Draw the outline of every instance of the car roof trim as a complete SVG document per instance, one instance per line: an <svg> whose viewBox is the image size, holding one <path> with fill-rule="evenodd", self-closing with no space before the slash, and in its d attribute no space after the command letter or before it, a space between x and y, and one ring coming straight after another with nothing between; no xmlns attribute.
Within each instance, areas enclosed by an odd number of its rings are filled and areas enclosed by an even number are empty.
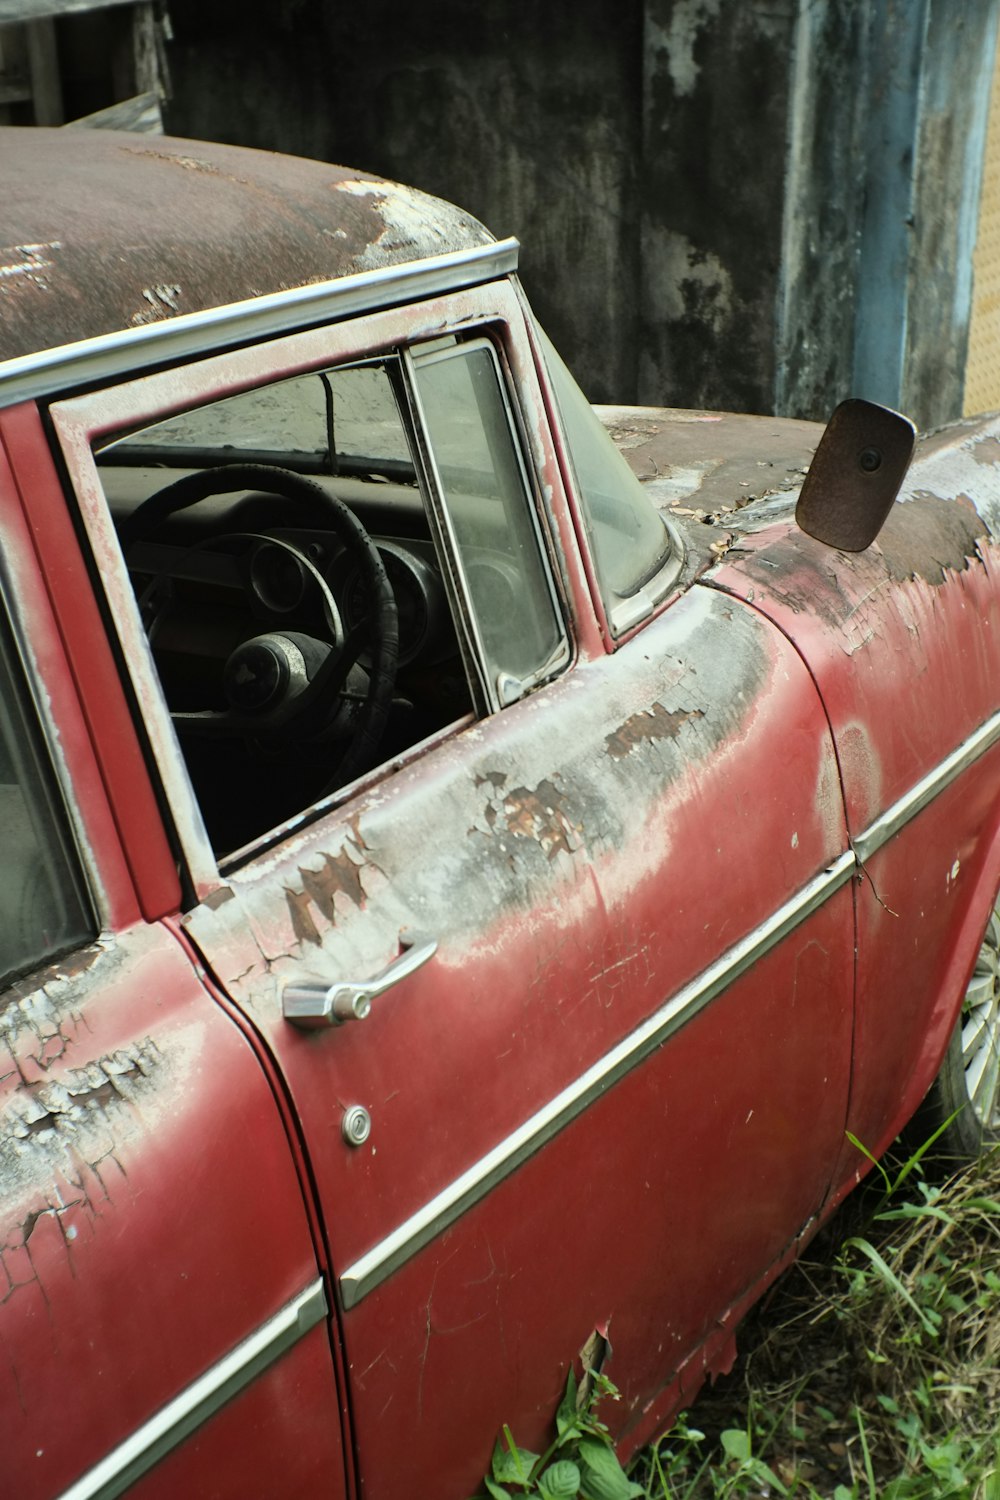
<svg viewBox="0 0 1000 1500"><path fill-rule="evenodd" d="M145 372L162 365L285 334L403 302L416 301L508 276L517 271L519 242L512 238L303 286L130 328L14 358L0 365L0 409L27 400L60 397L78 389Z"/></svg>

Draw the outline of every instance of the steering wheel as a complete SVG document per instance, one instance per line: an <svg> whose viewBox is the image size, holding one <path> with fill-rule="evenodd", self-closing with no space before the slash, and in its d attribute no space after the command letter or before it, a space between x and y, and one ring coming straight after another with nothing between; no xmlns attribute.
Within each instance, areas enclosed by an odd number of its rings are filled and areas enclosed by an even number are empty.
<svg viewBox="0 0 1000 1500"><path fill-rule="evenodd" d="M371 763L383 733L390 709L398 658L398 623L395 599L381 555L364 527L345 503L308 478L283 468L257 464L236 464L197 471L163 488L141 503L118 530L123 550L154 532L168 517L212 496L251 490L275 495L291 503L288 524L312 524L334 533L357 566L368 608L344 639L341 634L337 609L327 584L309 560L290 543L267 537L268 541L291 554L322 591L332 639L330 648L292 632L272 631L244 643L233 652L226 666L227 693L234 705L230 711L172 715L179 729L189 728L204 733L291 737L291 733L320 739L346 717L350 740L319 795L324 797ZM352 675L358 682L366 675L357 665L358 656L366 649L370 663L360 707L343 715L354 693L345 693Z"/></svg>

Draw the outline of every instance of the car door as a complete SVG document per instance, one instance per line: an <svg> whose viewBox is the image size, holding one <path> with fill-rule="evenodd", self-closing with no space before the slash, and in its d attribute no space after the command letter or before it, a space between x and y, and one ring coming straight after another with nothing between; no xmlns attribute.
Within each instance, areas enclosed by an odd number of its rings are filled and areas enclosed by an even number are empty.
<svg viewBox="0 0 1000 1500"><path fill-rule="evenodd" d="M336 1384L326 1325L327 1299L288 1134L256 1049L200 975L189 946L168 923L180 900L180 886L141 761L119 689L108 688L103 633L37 415L26 408L6 413L2 432L32 506L26 519L4 448L0 446L0 830L4 850L0 895L0 1402L4 1415L0 1491L20 1497L199 1494L226 1497L260 1493L344 1495ZM142 841L121 840L128 826L142 829Z"/></svg>
<svg viewBox="0 0 1000 1500"><path fill-rule="evenodd" d="M783 637L748 606L695 586L613 651L604 650L517 304L501 285L476 293L286 340L184 372L187 402L336 358L391 360L469 681L470 711L217 865L193 842L196 890L183 931L274 1057L300 1122L333 1268L362 1485L370 1495L463 1494L475 1485L500 1420L511 1420L525 1442L543 1437L571 1360L598 1328L615 1349L611 1372L625 1393L617 1425L631 1442L723 1356L735 1311L820 1206L843 1130L850 1054L853 920L839 781L823 712L809 675ZM69 403L55 416L82 493L94 428L179 405L177 380L154 375L136 392ZM168 734L159 751L177 828L196 828L198 815ZM154 714L139 630L123 587L114 600L134 673ZM347 1018L336 1027L314 1024L332 1009ZM88 525L102 533L95 487Z"/></svg>

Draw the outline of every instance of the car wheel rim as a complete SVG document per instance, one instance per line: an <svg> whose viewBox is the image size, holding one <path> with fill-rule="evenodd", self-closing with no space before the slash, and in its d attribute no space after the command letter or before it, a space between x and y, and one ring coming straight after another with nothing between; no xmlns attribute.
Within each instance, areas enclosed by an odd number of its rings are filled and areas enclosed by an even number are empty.
<svg viewBox="0 0 1000 1500"><path fill-rule="evenodd" d="M992 914L965 996L962 1017L962 1052L966 1092L977 1119L985 1129L991 1130L1000 1125L1000 902Z"/></svg>

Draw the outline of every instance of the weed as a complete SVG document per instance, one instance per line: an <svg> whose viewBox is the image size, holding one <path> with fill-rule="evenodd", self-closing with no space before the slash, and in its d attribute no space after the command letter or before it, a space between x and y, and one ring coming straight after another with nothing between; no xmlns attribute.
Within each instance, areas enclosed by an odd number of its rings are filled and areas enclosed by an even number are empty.
<svg viewBox="0 0 1000 1500"><path fill-rule="evenodd" d="M685 1418L640 1459L631 1476L642 1481L647 1500L758 1500L765 1496L812 1500L1000 1500L1000 1154L940 1186L926 1182L920 1168L928 1143L896 1169L878 1163L877 1200L868 1197L865 1222L855 1201L826 1234L827 1259L795 1267L763 1313L752 1318L736 1375L703 1396L696 1409L697 1429Z"/></svg>
<svg viewBox="0 0 1000 1500"><path fill-rule="evenodd" d="M600 1397L618 1398L609 1380L597 1374L582 1397L571 1373L556 1419L556 1439L541 1456L518 1448L508 1428L497 1444L484 1492L492 1500L529 1495L538 1500L903 1500L1000 1500L1000 1152L940 1186L925 1181L920 1164L930 1141L897 1169L877 1163L878 1197L851 1202L824 1235L828 1256L795 1267L762 1311L751 1316L737 1372L701 1397L696 1413L684 1416L624 1474L595 1408Z"/></svg>
<svg viewBox="0 0 1000 1500"><path fill-rule="evenodd" d="M586 1389L582 1396L571 1368L564 1396L555 1416L556 1437L541 1456L517 1445L507 1425L495 1446L489 1473L484 1478L484 1491L491 1500L510 1500L514 1497L527 1496L545 1500L642 1500L644 1490L629 1480L617 1459L607 1427L597 1417L597 1406L602 1397L618 1400L620 1395L611 1381L597 1371L589 1371Z"/></svg>

